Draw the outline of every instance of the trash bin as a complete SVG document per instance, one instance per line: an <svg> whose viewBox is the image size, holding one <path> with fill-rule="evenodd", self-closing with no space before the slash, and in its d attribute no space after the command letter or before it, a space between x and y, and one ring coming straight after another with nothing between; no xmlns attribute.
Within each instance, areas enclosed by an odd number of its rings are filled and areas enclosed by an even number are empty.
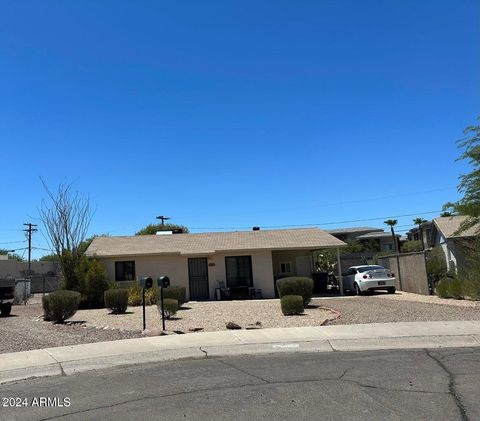
<svg viewBox="0 0 480 421"><path fill-rule="evenodd" d="M29 279L16 279L15 282L15 303L26 303L26 302L31 295L31 280Z"/></svg>

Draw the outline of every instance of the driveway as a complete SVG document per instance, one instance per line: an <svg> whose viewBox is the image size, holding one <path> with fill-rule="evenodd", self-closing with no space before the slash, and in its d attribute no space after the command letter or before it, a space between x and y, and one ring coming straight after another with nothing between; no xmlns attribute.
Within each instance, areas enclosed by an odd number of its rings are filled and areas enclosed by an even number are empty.
<svg viewBox="0 0 480 421"><path fill-rule="evenodd" d="M1 408L2 420L38 420L42 419L99 420L163 419L168 420L295 420L413 420L420 419L449 420L480 420L480 406L478 398L478 384L480 380L480 348L436 350L400 350L314 354L290 354L207 359L159 363L83 373L73 376L37 379L2 386L1 396L23 398L27 406ZM33 401L41 397L51 398L53 406L41 408L31 406Z"/></svg>
<svg viewBox="0 0 480 421"><path fill-rule="evenodd" d="M373 295L359 296L349 296L333 298L313 299L314 303L333 309L340 313L340 317L327 323L330 324L354 324L420 321L445 321L468 320L480 320L480 302L452 300L447 300L432 296L425 296L400 292L392 295L381 292Z"/></svg>

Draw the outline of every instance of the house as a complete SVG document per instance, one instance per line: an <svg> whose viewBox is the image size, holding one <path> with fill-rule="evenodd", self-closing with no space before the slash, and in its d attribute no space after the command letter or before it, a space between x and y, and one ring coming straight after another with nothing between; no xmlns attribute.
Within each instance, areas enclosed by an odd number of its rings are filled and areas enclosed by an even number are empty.
<svg viewBox="0 0 480 421"><path fill-rule="evenodd" d="M434 218L431 222L425 223L426 229L422 226L422 231L427 232L427 229L430 229L429 233L425 235L425 242L429 247L440 246L444 251L447 263L447 269L455 271L459 268L464 268L467 264L466 260L467 256L465 248L469 241L478 235L479 226L472 227L461 233L456 232L460 229L461 224L467 220L469 216L450 216L446 217Z"/></svg>
<svg viewBox="0 0 480 421"><path fill-rule="evenodd" d="M422 223L420 228L416 226L409 230L406 234L408 241L420 241L427 247L431 243L432 231L433 221L427 221Z"/></svg>
<svg viewBox="0 0 480 421"><path fill-rule="evenodd" d="M326 231L342 241L375 242L377 245L378 251L395 251L391 233L387 232L380 228L368 227L352 227L350 228L344 228L329 230ZM401 236L396 233L396 237L398 238Z"/></svg>
<svg viewBox="0 0 480 421"><path fill-rule="evenodd" d="M259 293L265 298L273 298L275 294L274 281L279 278L290 276L311 276L313 271L312 252L322 248L338 248L346 244L326 232L316 228L280 230L261 230L257 229L251 231L184 234L150 235L115 237L96 237L86 251L87 256L95 257L104 263L110 279L117 282L132 281L144 276L158 277L166 274L170 278L172 285L185 286L190 300L203 300L215 298L219 287L223 286L235 291L240 295L248 296L252 289Z"/></svg>

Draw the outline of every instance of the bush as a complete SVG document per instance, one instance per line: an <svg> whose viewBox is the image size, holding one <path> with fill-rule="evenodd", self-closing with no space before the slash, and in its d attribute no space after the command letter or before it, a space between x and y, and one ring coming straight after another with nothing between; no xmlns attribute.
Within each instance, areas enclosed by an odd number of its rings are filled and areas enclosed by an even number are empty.
<svg viewBox="0 0 480 421"><path fill-rule="evenodd" d="M181 307L186 301L186 289L185 287L177 286L170 286L172 287L164 288L163 290L163 294L164 298L169 298L177 300L178 302L179 307Z"/></svg>
<svg viewBox="0 0 480 421"><path fill-rule="evenodd" d="M52 321L56 323L62 323L67 319L73 316L76 312L79 306L81 297L80 293L75 291L63 290L58 290L43 297L42 301L44 312L44 316L45 320Z"/></svg>
<svg viewBox="0 0 480 421"><path fill-rule="evenodd" d="M104 292L104 296L105 306L110 309L115 314L125 313L128 305L128 300L129 296L128 294L128 290L124 289L111 289Z"/></svg>
<svg viewBox="0 0 480 421"><path fill-rule="evenodd" d="M433 284L437 283L441 279L445 277L447 273L447 264L445 254L441 246L435 246L426 256L426 270L429 278Z"/></svg>
<svg viewBox="0 0 480 421"><path fill-rule="evenodd" d="M131 306L138 306L142 304L142 288L138 285L136 285L129 288L128 289L128 305Z"/></svg>
<svg viewBox="0 0 480 421"><path fill-rule="evenodd" d="M146 291L145 297L146 299L146 305L153 305L157 303L159 299L159 289L155 284L153 287L147 290Z"/></svg>
<svg viewBox="0 0 480 421"><path fill-rule="evenodd" d="M178 301L174 299L169 298L165 298L167 299L164 299L164 308L165 318L169 319L177 313L179 305ZM160 300L157 304L157 307L161 318L162 311L161 307L161 303Z"/></svg>
<svg viewBox="0 0 480 421"><path fill-rule="evenodd" d="M276 284L277 288L280 298L287 295L298 295L302 296L303 300L303 306L306 307L310 301L312 296L313 290L313 280L309 278L303 277L291 277L287 278L283 278L278 280Z"/></svg>
<svg viewBox="0 0 480 421"><path fill-rule="evenodd" d="M298 295L285 295L280 299L282 313L285 315L293 315L300 314L304 312L304 301L302 296Z"/></svg>
<svg viewBox="0 0 480 421"><path fill-rule="evenodd" d="M410 240L402 244L401 248L401 252L404 253L419 252L423 250L422 241L420 240Z"/></svg>
<svg viewBox="0 0 480 421"><path fill-rule="evenodd" d="M102 263L95 259L88 259L84 256L76 270L76 275L79 280L79 286L78 290L81 294L81 299L80 308L102 308L105 306L104 299L104 292L110 288L110 285L107 273Z"/></svg>
<svg viewBox="0 0 480 421"><path fill-rule="evenodd" d="M143 295L143 291L141 287L137 284L138 285L133 286L128 289L128 306L138 306L142 305ZM156 304L158 300L159 288L155 286L145 291L145 304L148 305Z"/></svg>
<svg viewBox="0 0 480 421"><path fill-rule="evenodd" d="M463 283L460 279L456 278L452 278L444 277L438 283L436 287L436 293L439 297L444 298L452 298L459 299L463 298Z"/></svg>

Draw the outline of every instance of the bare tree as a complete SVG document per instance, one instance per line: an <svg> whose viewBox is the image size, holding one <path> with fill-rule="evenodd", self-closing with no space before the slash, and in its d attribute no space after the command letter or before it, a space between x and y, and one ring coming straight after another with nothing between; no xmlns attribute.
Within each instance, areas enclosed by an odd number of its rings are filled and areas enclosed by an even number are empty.
<svg viewBox="0 0 480 421"><path fill-rule="evenodd" d="M84 196L77 191L72 191L72 184L60 184L56 192L52 192L43 180L41 180L48 196L48 200L43 200L39 210L40 218L45 228L46 237L59 259L66 288L71 289L78 287L78 281L75 274L75 270L79 263L82 255L81 244L85 240L93 214L91 208L89 198Z"/></svg>

